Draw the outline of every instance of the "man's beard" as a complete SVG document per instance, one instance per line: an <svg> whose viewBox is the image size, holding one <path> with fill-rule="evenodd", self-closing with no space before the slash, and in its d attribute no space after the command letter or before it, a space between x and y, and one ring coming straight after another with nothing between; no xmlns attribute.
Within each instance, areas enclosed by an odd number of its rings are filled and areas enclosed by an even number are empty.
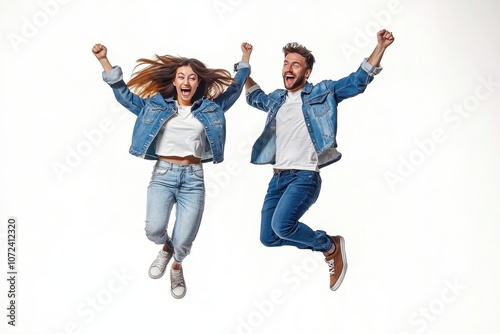
<svg viewBox="0 0 500 334"><path fill-rule="evenodd" d="M287 90L293 91L298 88L304 85L307 79L306 78L304 75L298 76L295 78L295 82L289 87L287 87L286 80L286 75L284 75L283 78L284 85Z"/></svg>

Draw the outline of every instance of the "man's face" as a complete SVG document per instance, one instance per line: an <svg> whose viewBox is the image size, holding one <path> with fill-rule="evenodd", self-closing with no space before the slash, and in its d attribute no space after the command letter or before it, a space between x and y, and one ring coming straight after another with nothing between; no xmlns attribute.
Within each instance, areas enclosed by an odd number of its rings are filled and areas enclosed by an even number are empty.
<svg viewBox="0 0 500 334"><path fill-rule="evenodd" d="M302 56L296 53L290 53L285 57L282 74L285 88L288 90L293 92L302 89L305 85L307 80L312 70L307 68L305 57Z"/></svg>

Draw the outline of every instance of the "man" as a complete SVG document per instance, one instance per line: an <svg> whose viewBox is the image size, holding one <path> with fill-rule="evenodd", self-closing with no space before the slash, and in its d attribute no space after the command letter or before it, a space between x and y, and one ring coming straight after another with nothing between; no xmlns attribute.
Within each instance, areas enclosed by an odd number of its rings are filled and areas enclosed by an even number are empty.
<svg viewBox="0 0 500 334"><path fill-rule="evenodd" d="M245 84L247 95L247 102L252 106L268 113L266 124L263 132L253 146L251 160L255 164L273 164L274 172L264 202L261 214L261 242L268 247L289 245L297 248L323 252L329 268L331 290L336 291L343 280L347 267L344 238L340 236L330 236L324 231L314 230L299 220L317 199L321 188L321 180L319 169L339 160L342 155L336 150L337 106L339 102L363 92L366 87L381 70L380 63L386 49L394 40L392 33L383 29L377 33L377 45L369 58L364 59L357 71L337 81L325 80L315 85L308 82L315 60L311 52L302 45L295 43L288 43L283 49L285 57L282 73L285 89L279 89L266 95L251 77Z"/></svg>

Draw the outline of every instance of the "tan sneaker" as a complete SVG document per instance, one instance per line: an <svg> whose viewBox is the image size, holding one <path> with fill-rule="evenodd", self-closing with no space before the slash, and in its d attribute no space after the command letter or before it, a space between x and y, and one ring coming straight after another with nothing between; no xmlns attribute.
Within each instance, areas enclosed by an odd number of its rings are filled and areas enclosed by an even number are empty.
<svg viewBox="0 0 500 334"><path fill-rule="evenodd" d="M333 236L332 239L335 246L335 250L332 254L325 257L325 262L329 265L330 283L330 289L333 291L337 290L340 286L344 278L347 268L347 264L345 250L345 245L344 238L340 236Z"/></svg>

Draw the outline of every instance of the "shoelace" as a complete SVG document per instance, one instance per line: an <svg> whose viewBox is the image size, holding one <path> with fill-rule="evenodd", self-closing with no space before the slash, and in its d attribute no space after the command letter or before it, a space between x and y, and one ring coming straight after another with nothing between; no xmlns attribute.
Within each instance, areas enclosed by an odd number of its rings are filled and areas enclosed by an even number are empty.
<svg viewBox="0 0 500 334"><path fill-rule="evenodd" d="M173 287L182 286L184 287L184 281L183 277L182 272L181 272L177 274L173 273L171 278L172 284Z"/></svg>
<svg viewBox="0 0 500 334"><path fill-rule="evenodd" d="M330 276L333 276L335 273L334 263L334 259L332 258L333 259L329 260L326 261L329 267L329 272Z"/></svg>
<svg viewBox="0 0 500 334"><path fill-rule="evenodd" d="M154 261L154 264L152 266L156 267L161 271L163 271L165 269L167 262L167 258L164 257L159 255Z"/></svg>

